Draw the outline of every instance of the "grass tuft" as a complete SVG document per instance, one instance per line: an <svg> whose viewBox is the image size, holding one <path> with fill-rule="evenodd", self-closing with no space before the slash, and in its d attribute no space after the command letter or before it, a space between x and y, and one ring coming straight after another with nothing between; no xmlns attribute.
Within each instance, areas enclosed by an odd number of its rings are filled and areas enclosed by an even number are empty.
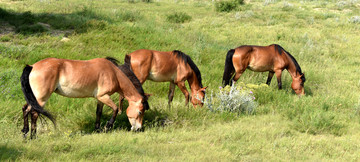
<svg viewBox="0 0 360 162"><path fill-rule="evenodd" d="M192 17L189 15L183 12L175 12L175 13L168 15L167 16L167 21L173 23L182 23L191 21Z"/></svg>

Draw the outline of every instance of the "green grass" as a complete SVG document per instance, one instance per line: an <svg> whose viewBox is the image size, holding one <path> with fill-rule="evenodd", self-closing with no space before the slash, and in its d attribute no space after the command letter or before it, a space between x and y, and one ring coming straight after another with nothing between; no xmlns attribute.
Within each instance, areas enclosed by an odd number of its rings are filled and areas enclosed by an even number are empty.
<svg viewBox="0 0 360 162"><path fill-rule="evenodd" d="M57 1L41 1L29 0L19 1L5 0L0 3L0 159L24 161L33 160L45 161L51 158L55 161L66 160L159 161L293 161L298 160L317 161L321 160L346 161L359 161L360 107L360 75L359 71L360 31L358 20L360 9L358 2L349 0L339 2L331 1L275 1L261 0L249 1L230 12L217 12L214 1L154 1L147 3L140 1L88 1L81 0ZM38 125L38 140L23 140L21 131L23 125L21 107L25 102L21 90L19 78L25 65L34 63L44 58L53 57L84 60L99 57L111 56L123 60L125 54L141 48L169 51L176 49L190 55L201 71L204 85L209 87L207 94L219 92L226 54L228 50L244 44L261 45L268 45L273 43L280 44L296 58L306 76L305 90L306 96L299 99L291 89L291 77L285 70L283 74L283 90L277 90L274 78L269 88L254 90L255 100L258 104L254 115L239 115L223 112L212 112L205 107L197 108L184 106L184 97L177 87L172 108L167 109L167 95L169 83L144 82L145 92L153 94L149 101L151 109L145 113L145 131L137 133L129 132L129 125L125 113L118 116L115 123L114 130L108 133L93 133L94 129L96 105L95 99L70 99L54 94L47 103L45 108L57 116L58 128L54 129L47 119L47 125L43 119ZM241 82L256 84L265 83L268 73L257 73L247 70L240 78ZM190 16L191 20L180 23L169 22L168 17L176 12ZM101 126L103 127L111 116L111 109L105 106ZM70 38L68 42L60 41L63 37ZM118 103L116 94L112 98Z"/></svg>

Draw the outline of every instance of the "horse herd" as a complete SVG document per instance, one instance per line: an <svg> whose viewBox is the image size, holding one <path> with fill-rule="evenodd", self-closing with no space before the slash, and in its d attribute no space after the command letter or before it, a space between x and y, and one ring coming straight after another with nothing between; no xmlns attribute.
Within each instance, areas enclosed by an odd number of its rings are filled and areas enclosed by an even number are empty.
<svg viewBox="0 0 360 162"><path fill-rule="evenodd" d="M21 82L22 90L25 96L26 104L22 107L23 112L24 126L22 130L25 138L29 130L28 116L31 116L31 130L30 139L36 135L36 125L39 114L42 114L49 118L56 126L55 118L47 111L43 107L53 92L66 97L77 98L93 97L97 99L97 104L95 130L100 130L100 120L104 104L112 108L113 112L111 119L107 122L105 129L111 129L118 113L122 113L122 100L127 99L129 104L126 110L127 117L131 125L131 130L137 131L142 128L143 119L145 110L149 109L148 99L149 95L144 92L142 85L146 80L150 80L158 82L170 82L168 97L168 105L173 100L175 85L179 87L185 97L185 104L188 104L189 99L194 106L202 106L206 87L203 88L201 74L198 68L189 56L180 51L176 50L169 52L164 52L142 49L126 55L124 65L119 65L116 59L108 57L82 61L65 59L49 58L39 61L32 65L26 65L21 76ZM225 62L225 67L223 77L223 86L230 85L238 80L241 75L247 68L253 71L262 72L270 71L266 83L269 85L275 72L278 83L278 88L282 89L281 74L284 69L287 69L293 80L291 86L297 95L305 95L304 88L305 76L296 60L290 53L286 51L279 45L274 44L269 46L255 46L245 45L228 51ZM114 93L119 93L119 107L114 103L110 97ZM191 91L191 97L185 85L187 80Z"/></svg>

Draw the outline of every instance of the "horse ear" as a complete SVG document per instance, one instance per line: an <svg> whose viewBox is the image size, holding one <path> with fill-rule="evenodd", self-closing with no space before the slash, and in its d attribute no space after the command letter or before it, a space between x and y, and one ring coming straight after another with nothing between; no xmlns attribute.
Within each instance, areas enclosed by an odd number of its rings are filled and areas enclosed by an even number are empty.
<svg viewBox="0 0 360 162"><path fill-rule="evenodd" d="M146 97L146 100L148 100L150 96L154 95L152 94L144 93Z"/></svg>
<svg viewBox="0 0 360 162"><path fill-rule="evenodd" d="M205 92L207 87L208 86L201 88L199 91Z"/></svg>

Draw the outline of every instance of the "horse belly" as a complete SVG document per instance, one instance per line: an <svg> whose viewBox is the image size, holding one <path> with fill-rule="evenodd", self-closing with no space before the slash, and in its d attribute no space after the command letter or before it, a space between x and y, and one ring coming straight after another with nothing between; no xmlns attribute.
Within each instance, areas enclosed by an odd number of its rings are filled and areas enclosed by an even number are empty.
<svg viewBox="0 0 360 162"><path fill-rule="evenodd" d="M148 78L148 79L156 82L160 82L173 81L175 78L176 74L169 75L165 75L155 72L150 72Z"/></svg>
<svg viewBox="0 0 360 162"><path fill-rule="evenodd" d="M60 84L56 87L55 92L58 94L66 97L75 98L79 98L92 97L96 96L97 88L87 87L83 87L78 85Z"/></svg>
<svg viewBox="0 0 360 162"><path fill-rule="evenodd" d="M248 68L253 71L258 72L274 71L273 70L273 66L272 64L265 61L266 62L257 62L252 60L249 64L247 68Z"/></svg>

